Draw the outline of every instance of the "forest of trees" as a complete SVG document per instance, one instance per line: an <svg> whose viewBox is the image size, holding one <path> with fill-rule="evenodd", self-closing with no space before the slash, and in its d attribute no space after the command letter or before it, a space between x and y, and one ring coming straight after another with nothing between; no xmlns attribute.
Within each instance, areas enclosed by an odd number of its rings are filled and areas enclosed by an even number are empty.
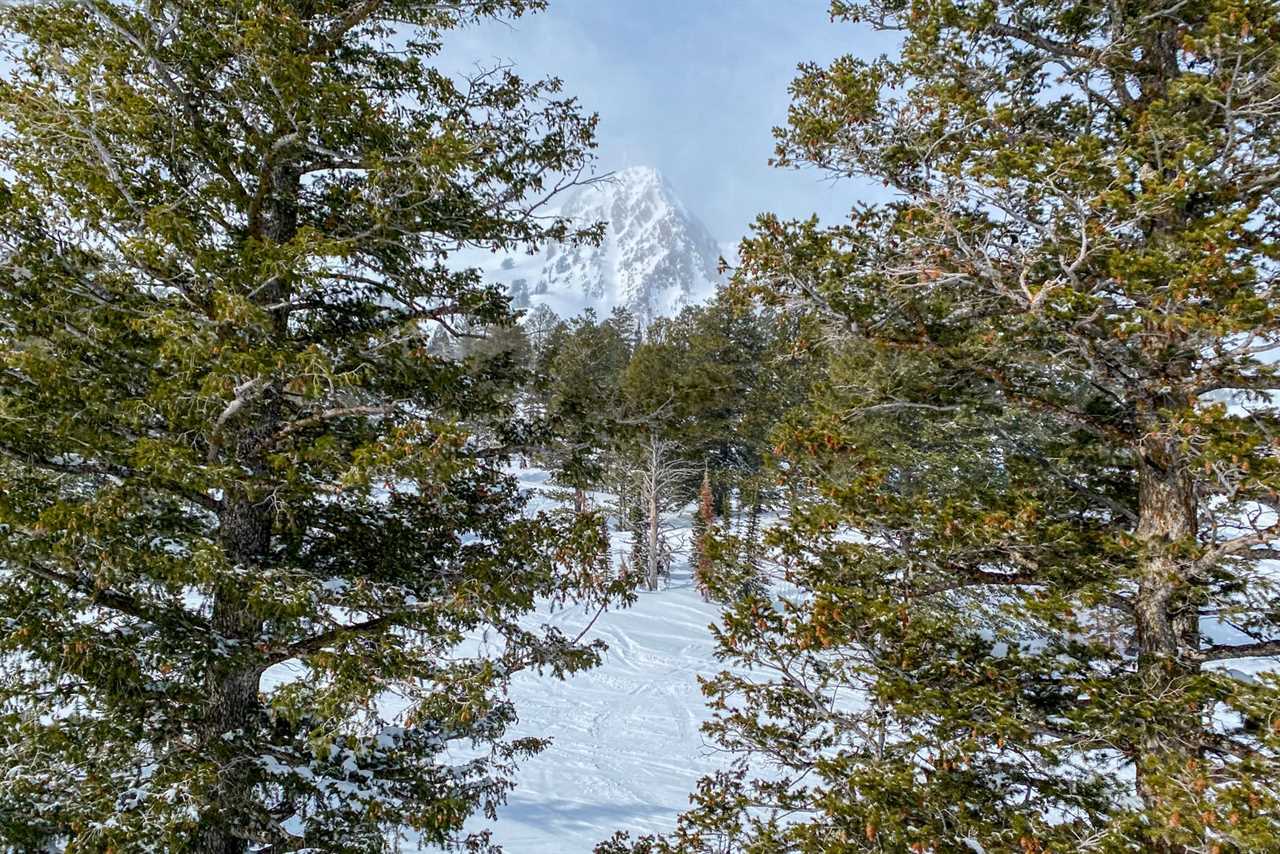
<svg viewBox="0 0 1280 854"><path fill-rule="evenodd" d="M615 572L656 591L679 550L707 572L696 580L707 597L735 597L760 571L758 556L763 540L762 516L779 504L782 493L775 476L765 468L770 435L782 414L803 400L806 383L794 345L794 323L774 310L750 308L723 293L706 304L690 307L641 329L627 309L617 309L603 319L590 309L571 319L561 319L543 305L530 313L519 326L476 328L470 337L451 345L451 354L480 362L515 361L531 366L524 382L510 388L511 401L543 428L521 455L522 463L548 470L557 494L579 514L601 514L614 520L629 536ZM671 518L696 503L694 543L678 544L668 535Z"/></svg>
<svg viewBox="0 0 1280 854"><path fill-rule="evenodd" d="M497 814L520 761L547 747L543 738L510 738L512 677L567 678L602 661L603 642L520 621L546 602L622 608L686 560L703 595L723 610L713 631L725 672L706 674L710 739L731 761L699 784L669 835L602 839L600 854L828 852L1241 854L1280 851L1280 374L1280 7L1276 0L832 0L830 25L892 32L892 54L800 66L775 164L884 185L890 201L856 206L846 223L759 215L719 296L641 329L628 312L560 318L455 261L462 249L504 254L600 239L604 225L557 217L554 199L593 175L596 122L555 80L527 80L503 65L452 78L434 65L457 28L543 10L543 0L43 0L0 7L0 849L8 851L381 852L412 831L428 845L492 851L488 833L463 824ZM513 473L522 465L549 471L555 509L534 511ZM690 543L668 535L677 513L695 519ZM296 675L267 690L263 677L288 663Z"/></svg>

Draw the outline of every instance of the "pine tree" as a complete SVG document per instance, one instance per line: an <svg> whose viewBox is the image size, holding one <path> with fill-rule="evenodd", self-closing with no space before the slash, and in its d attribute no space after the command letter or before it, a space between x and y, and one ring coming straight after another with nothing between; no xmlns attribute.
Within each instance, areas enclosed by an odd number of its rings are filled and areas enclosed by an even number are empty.
<svg viewBox="0 0 1280 854"><path fill-rule="evenodd" d="M777 450L792 495L785 525L771 532L772 556L799 594L776 601L749 596L724 617L720 652L740 667L711 681L714 738L744 758L735 770L706 780L676 836L636 850L723 851L1252 852L1280 850L1280 709L1278 584L1280 465L1276 413L1280 223L1280 6L1272 2L854 2L835 1L833 16L899 33L898 56L802 68L778 161L885 183L896 200L855 210L851 222L833 227L763 217L742 249L741 284L774 305L807 317L815 396L780 432ZM775 773L757 779L751 760L767 760Z"/></svg>
<svg viewBox="0 0 1280 854"><path fill-rule="evenodd" d="M713 532L716 520L714 497L711 485L709 469L704 466L702 482L698 494L698 508L694 519L693 532L695 556L694 567L694 577L696 585L705 598L707 594L713 570L712 542Z"/></svg>
<svg viewBox="0 0 1280 854"><path fill-rule="evenodd" d="M588 162L594 124L551 82L529 82L502 68L455 80L430 67L447 31L487 16L513 16L543 6L538 0L438 3L425 0L161 0L146 2L18 3L1 11L7 55L0 95L0 242L0 658L0 843L17 847L48 842L76 851L381 851L404 828L435 844L457 838L468 814L494 808L509 787L511 764L543 743L503 737L515 714L504 693L511 674L532 666L561 675L597 661L598 650L555 633L528 632L516 620L541 598L608 594L587 587L599 532L529 514L502 462L523 437L510 408L511 360L460 363L431 353L430 334L511 324L502 290L446 259L459 246L505 251L598 235L537 214L531 203L569 185ZM444 753L458 741L474 752L464 761ZM482 631L490 641L476 650L462 641Z"/></svg>
<svg viewBox="0 0 1280 854"><path fill-rule="evenodd" d="M553 436L543 456L559 483L571 489L575 508L581 513L586 511L587 491L602 483L620 408L619 383L629 355L628 346L620 330L609 322L599 322L594 312L589 309L569 322L548 348L543 384L547 418Z"/></svg>
<svg viewBox="0 0 1280 854"><path fill-rule="evenodd" d="M565 323L545 304L539 304L524 316L523 325L535 358L535 364L540 367L544 365L544 360L551 352L552 340Z"/></svg>

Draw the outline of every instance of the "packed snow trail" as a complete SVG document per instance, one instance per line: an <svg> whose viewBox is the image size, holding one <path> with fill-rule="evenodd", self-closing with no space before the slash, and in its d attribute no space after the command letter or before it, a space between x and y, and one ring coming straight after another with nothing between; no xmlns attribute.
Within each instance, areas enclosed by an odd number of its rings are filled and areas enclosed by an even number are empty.
<svg viewBox="0 0 1280 854"><path fill-rule="evenodd" d="M507 854L589 854L597 843L621 829L634 835L671 829L700 777L725 765L726 756L707 743L698 729L709 717L697 678L719 672L724 666L714 658L710 625L717 620L719 606L704 601L693 586L685 548L663 590L641 593L633 606L600 614L585 638L605 640L609 647L600 666L560 680L534 673L517 674L509 691L520 718L507 737L537 736L553 739L544 752L523 762L516 778L516 787L493 823L477 815L467 824L467 830L490 829ZM579 607L531 615L528 624L551 623L573 638L595 615ZM528 471L518 473L525 488L536 489L546 474ZM672 540L687 542L689 519L681 518ZM613 547L616 556L626 546L616 532Z"/></svg>
<svg viewBox="0 0 1280 854"><path fill-rule="evenodd" d="M620 829L643 833L670 829L700 776L723 765L723 757L706 745L698 727L708 716L696 676L717 672L709 626L717 608L702 601L688 578L674 577L669 588L653 593L642 592L634 607L601 615L588 636L603 639L610 645L602 666L561 680L521 673L512 686L511 695L521 719L509 736L545 736L554 740L545 752L525 761L516 778L517 785L494 825L475 819L468 828L492 827L495 842L512 854L588 854L595 844ZM572 637L591 617L577 609L551 614L549 620Z"/></svg>

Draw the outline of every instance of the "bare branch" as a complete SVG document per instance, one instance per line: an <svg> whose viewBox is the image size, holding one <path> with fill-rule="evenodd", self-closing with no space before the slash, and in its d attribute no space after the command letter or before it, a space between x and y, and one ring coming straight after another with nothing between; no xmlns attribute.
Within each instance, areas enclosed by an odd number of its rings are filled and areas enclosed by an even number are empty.
<svg viewBox="0 0 1280 854"><path fill-rule="evenodd" d="M1280 657L1280 640L1272 640L1245 644L1218 644L1210 646L1200 651L1196 656L1201 662L1208 661L1263 657Z"/></svg>
<svg viewBox="0 0 1280 854"><path fill-rule="evenodd" d="M341 418L363 416L389 416L395 412L396 406L392 404L360 406L334 408L322 411L308 417L296 420L285 425L272 437L272 444L277 443L295 433L323 423Z"/></svg>

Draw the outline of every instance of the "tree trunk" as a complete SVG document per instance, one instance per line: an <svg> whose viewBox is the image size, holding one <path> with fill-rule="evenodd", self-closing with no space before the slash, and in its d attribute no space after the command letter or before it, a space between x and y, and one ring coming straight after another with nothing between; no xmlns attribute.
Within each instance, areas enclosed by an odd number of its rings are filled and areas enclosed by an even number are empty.
<svg viewBox="0 0 1280 854"><path fill-rule="evenodd" d="M198 854L245 854L249 837L262 838L270 829L252 826L257 812L252 801L252 780L240 746L254 741L263 719L259 690L262 667L245 653L260 639L265 622L253 612L236 577L224 580L213 592L212 624L219 646L227 648L205 675L206 703L200 733L202 745L219 765L211 803L207 806L191 849ZM240 573L253 573L269 564L275 516L269 498L255 495L251 485L228 489L219 521L220 541L227 560ZM235 418L232 430L235 440L226 446L237 464L256 480L267 476L266 454L283 418L279 393L269 387ZM292 163L277 166L270 174L271 193L264 210L260 236L279 246L297 235L299 174ZM263 304L283 303L293 288L283 274L268 286L260 288L256 298ZM271 334L280 339L288 334L286 312L276 310Z"/></svg>
<svg viewBox="0 0 1280 854"><path fill-rule="evenodd" d="M743 538L744 561L751 569L754 574L758 570L758 551L760 535L760 518L762 510L759 488L755 488L749 506Z"/></svg>
<svg viewBox="0 0 1280 854"><path fill-rule="evenodd" d="M254 811L251 804L251 782L237 746L253 739L261 724L262 710L258 692L261 668L242 659L243 652L257 640L263 628L262 620L252 613L240 591L231 583L214 593L212 623L219 646L233 644L230 657L219 658L205 675L206 702L200 740L219 765L213 797L192 849L200 854L242 854L247 850L246 823ZM270 507L245 496L229 497L221 522L222 541L229 563L247 569L261 565L271 545L272 519Z"/></svg>
<svg viewBox="0 0 1280 854"><path fill-rule="evenodd" d="M712 576L712 564L710 552L710 537L715 521L714 496L709 476L709 469L704 465L703 478L699 493L698 512L694 515L693 536L695 551L694 573L695 585L704 601L709 601Z"/></svg>
<svg viewBox="0 0 1280 854"><path fill-rule="evenodd" d="M1138 648L1138 674L1141 687L1150 696L1176 696L1175 683L1195 669L1190 657L1199 644L1198 610L1190 589L1185 560L1178 552L1194 539L1197 531L1197 515L1193 482L1175 439L1152 431L1141 442L1138 468L1139 502L1138 538L1142 549L1135 606ZM1165 715L1151 723L1137 750L1137 790L1148 810L1158 811L1161 795L1154 781L1161 773L1183 768L1198 754L1200 723L1198 712L1174 701L1165 706ZM1164 854L1179 854L1187 848L1154 838L1150 850Z"/></svg>
<svg viewBox="0 0 1280 854"><path fill-rule="evenodd" d="M659 530L658 498L657 491L657 453L655 449L652 461L653 468L651 472L652 476L648 497L647 510L647 534L648 584L650 590L658 590L659 560L659 552L658 548Z"/></svg>
<svg viewBox="0 0 1280 854"><path fill-rule="evenodd" d="M627 508L626 525L631 534L632 543L630 565L630 571L641 575L647 586L648 578L648 564L646 554L647 538L647 521L643 508L643 494L632 494L627 501ZM638 487L639 492L643 493L643 484Z"/></svg>
<svg viewBox="0 0 1280 854"><path fill-rule="evenodd" d="M601 533L603 544L603 549L597 567L597 571L602 582L607 579L613 577L614 569L613 565L612 540L609 520L607 515L603 515L601 521Z"/></svg>

